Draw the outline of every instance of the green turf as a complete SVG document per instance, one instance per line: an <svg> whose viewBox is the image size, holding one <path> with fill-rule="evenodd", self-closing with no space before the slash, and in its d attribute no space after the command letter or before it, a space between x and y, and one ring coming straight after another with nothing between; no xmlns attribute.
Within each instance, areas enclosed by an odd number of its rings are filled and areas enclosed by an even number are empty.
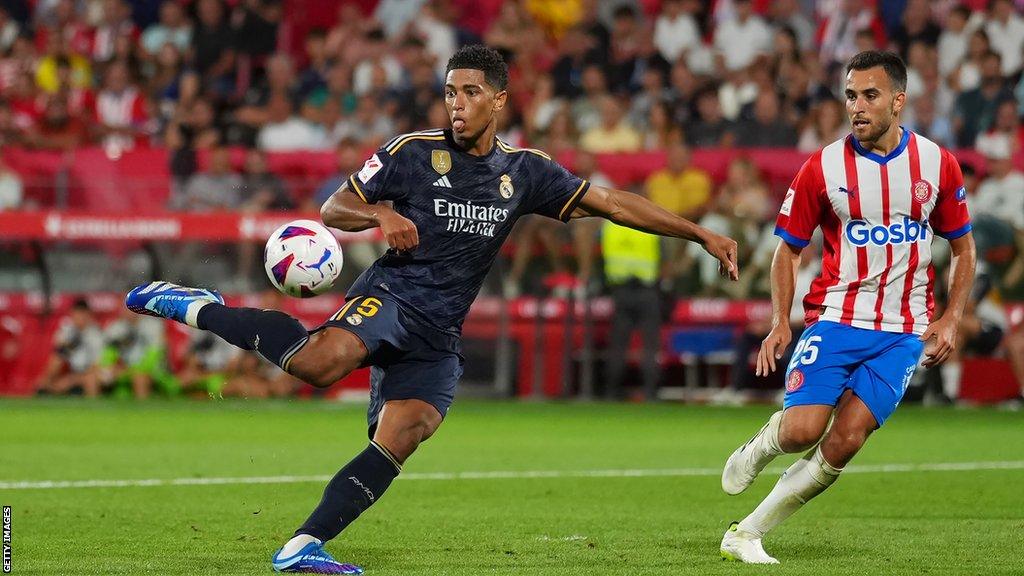
<svg viewBox="0 0 1024 576"><path fill-rule="evenodd" d="M716 476L617 478L399 480L379 503L328 548L340 559L365 565L369 576L514 574L563 575L809 574L1024 574L1020 553L1024 528L1024 470L1000 470L850 474L766 539L766 549L784 562L778 567L743 566L719 561L717 547L727 523L746 514L773 485L774 475L765 476L741 497L724 496ZM127 479L331 474L365 444L364 407L323 403L21 401L0 401L0 481ZM13 506L14 574L267 574L269 556L303 519L320 496L322 482L285 484L0 490L0 503ZM486 403L458 402L440 432L407 464L405 473L487 471L718 468L730 451L762 425L770 408L729 409L675 406ZM873 439L854 464L1024 461L1024 415L990 410L925 410L906 407Z"/></svg>

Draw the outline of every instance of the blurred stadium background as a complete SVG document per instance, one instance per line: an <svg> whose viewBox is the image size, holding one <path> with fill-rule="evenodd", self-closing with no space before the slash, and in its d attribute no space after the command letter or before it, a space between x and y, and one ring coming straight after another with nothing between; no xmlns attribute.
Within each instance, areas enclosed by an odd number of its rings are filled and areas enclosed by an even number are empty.
<svg viewBox="0 0 1024 576"><path fill-rule="evenodd" d="M982 267L958 360L934 374L920 373L910 399L1018 404L1024 374L1024 131L1023 6L1011 0L855 2L851 0L604 0L380 0L302 2L297 0L3 0L0 9L0 394L309 396L312 392L213 338L121 313L121 294L132 285L153 278L221 288L233 302L285 308L313 326L339 306L344 288L382 249L374 234L344 235L346 270L335 295L299 302L271 293L261 266L261 243L278 224L301 215L315 217L319 206L374 148L397 133L447 125L440 88L446 58L462 43L485 42L502 50L511 66L511 105L502 118L501 137L515 145L541 148L589 179L646 194L660 205L741 241L742 282L721 283L708 259L690 246L639 242L598 224L523 220L466 323L467 372L463 395L644 398L729 403L772 401L780 379L753 379L748 368L770 311L768 277L774 215L790 180L809 153L847 131L840 88L843 62L860 49L886 47L901 53L910 69L905 125L956 151L967 175ZM366 374L356 374L328 395L365 391ZM641 269L623 268L622 255L640 255ZM816 273L816 255L802 272L808 279Z"/></svg>
<svg viewBox="0 0 1024 576"><path fill-rule="evenodd" d="M461 45L482 41L503 51L511 67L510 103L499 134L513 145L539 148L592 181L627 189L740 241L742 282L722 283L712 262L690 246L635 237L601 224L525 219L507 245L465 324L466 372L450 424L410 464L403 478L458 484L407 483L346 534L345 551L380 574L532 573L557 575L620 572L655 574L723 574L715 550L727 521L748 510L772 483L726 503L715 478L726 455L775 409L782 377L754 378L750 367L770 313L768 274L775 214L792 177L812 151L846 133L841 65L860 49L890 48L905 57L910 73L904 125L956 151L966 176L981 266L955 359L940 370L918 371L905 403L979 405L977 410L906 406L855 462L842 487L805 512L775 542L795 574L832 574L857 565L867 574L1017 574L1021 514L1020 471L1024 466L1020 417L988 408L1020 409L1024 378L1024 1L1008 0L0 0L0 397L0 415L0 501L14 506L14 566L41 574L255 573L314 501L327 475L364 441L363 405L330 401L366 398L368 376L360 371L325 392L315 391L210 335L123 311L124 291L154 278L222 289L231 303L284 309L314 327L339 307L345 288L382 250L375 233L340 234L347 263L335 292L301 301L273 292L262 270L262 242L283 221L309 216L377 146L398 133L447 125L440 87L446 59ZM294 460L295 437L316 439L317 459ZM38 395L154 398L146 402L26 398ZM515 399L628 399L631 403L531 403ZM820 246L804 252L803 286L815 275ZM940 294L948 256L937 257Z"/></svg>

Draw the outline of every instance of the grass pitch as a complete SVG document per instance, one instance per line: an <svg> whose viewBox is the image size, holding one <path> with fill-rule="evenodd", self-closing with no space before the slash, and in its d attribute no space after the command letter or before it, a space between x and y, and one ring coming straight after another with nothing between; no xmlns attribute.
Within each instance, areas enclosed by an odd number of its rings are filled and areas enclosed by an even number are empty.
<svg viewBox="0 0 1024 576"><path fill-rule="evenodd" d="M837 484L770 535L765 548L784 563L771 568L721 562L717 545L729 521L742 518L772 488L778 472L766 473L746 494L730 498L720 491L718 473L728 453L762 426L771 408L733 409L663 405L479 403L458 401L438 434L415 455L385 497L328 547L337 558L365 566L368 576L506 575L869 574L1024 574L1020 551L1024 529L1024 414L903 407L870 442ZM12 506L12 557L14 574L268 574L269 557L316 504L326 479L366 444L363 406L307 402L115 402L0 400L0 504ZM116 485L120 480L158 480L150 485ZM771 471L788 465L795 456L778 459Z"/></svg>

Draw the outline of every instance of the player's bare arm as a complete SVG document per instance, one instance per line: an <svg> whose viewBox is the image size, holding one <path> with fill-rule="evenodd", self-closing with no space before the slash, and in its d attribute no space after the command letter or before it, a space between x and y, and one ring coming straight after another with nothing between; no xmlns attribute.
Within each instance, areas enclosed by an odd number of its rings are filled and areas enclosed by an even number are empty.
<svg viewBox="0 0 1024 576"><path fill-rule="evenodd" d="M792 333L789 320L794 297L796 276L802 249L780 240L774 255L771 267L771 277L773 312L771 332L763 341L757 357L755 373L758 376L766 376L776 370L776 361L780 359L792 340Z"/></svg>
<svg viewBox="0 0 1024 576"><path fill-rule="evenodd" d="M710 254L719 260L721 274L728 275L733 281L738 280L739 270L737 262L737 243L732 239L712 232L692 222L671 213L643 197L633 193L591 185L570 218L598 216L606 218L617 224L652 234L682 238L698 243Z"/></svg>
<svg viewBox="0 0 1024 576"><path fill-rule="evenodd" d="M921 340L928 342L924 352L927 358L922 365L929 367L939 364L946 360L954 347L958 330L974 279L976 263L976 251L973 233L969 232L963 236L950 240L951 254L950 289L946 308L941 317L931 323L921 336Z"/></svg>
<svg viewBox="0 0 1024 576"><path fill-rule="evenodd" d="M397 212L385 203L367 203L349 189L346 181L325 203L321 209L321 217L325 225L345 231L358 231L379 227L386 241L390 247L400 251L406 251L414 248L419 244L418 232L414 223Z"/></svg>

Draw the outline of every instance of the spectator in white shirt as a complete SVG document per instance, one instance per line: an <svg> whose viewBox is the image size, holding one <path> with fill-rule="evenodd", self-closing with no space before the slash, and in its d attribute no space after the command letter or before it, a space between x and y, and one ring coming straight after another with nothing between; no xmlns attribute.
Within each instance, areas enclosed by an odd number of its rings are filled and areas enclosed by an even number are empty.
<svg viewBox="0 0 1024 576"><path fill-rule="evenodd" d="M16 20L12 19L4 6L0 6L0 52L6 52L13 43L19 34L20 28Z"/></svg>
<svg viewBox="0 0 1024 576"><path fill-rule="evenodd" d="M1020 71L1024 57L1024 20L1017 11L1012 0L992 0L989 18L985 25L985 29L994 50L1002 55L1002 75L1007 76L1012 76Z"/></svg>
<svg viewBox="0 0 1024 576"><path fill-rule="evenodd" d="M381 24L386 35L390 38L395 38L405 31L408 25L415 20L426 0L381 0L374 10L374 17Z"/></svg>
<svg viewBox="0 0 1024 576"><path fill-rule="evenodd" d="M394 88L399 86L403 78L403 70L398 60L393 56L385 39L383 31L378 28L367 33L363 53L363 57L356 66L353 73L353 88L355 93L360 96L369 92L373 89L375 68L382 67L386 77L387 86Z"/></svg>
<svg viewBox="0 0 1024 576"><path fill-rule="evenodd" d="M286 96L278 94L271 97L267 107L269 122L260 129L257 141L260 149L271 152L322 149L326 147L325 136L322 130L306 120L294 114L291 102Z"/></svg>
<svg viewBox="0 0 1024 576"><path fill-rule="evenodd" d="M89 397L99 396L100 386L98 365L104 344L102 333L87 302L82 298L74 303L68 316L63 321L53 337L53 352L48 360L44 372L37 385L37 394L62 394L80 392Z"/></svg>
<svg viewBox="0 0 1024 576"><path fill-rule="evenodd" d="M724 21L718 26L715 32L714 44L722 59L726 71L732 72L740 70L751 64L758 55L771 52L773 38L771 30L762 18L753 13L753 8L750 0L734 0L735 17Z"/></svg>
<svg viewBox="0 0 1024 576"><path fill-rule="evenodd" d="M965 6L959 4L949 14L937 45L939 66L942 76L946 77L958 67L967 55L968 43L973 30L968 27L968 23L970 16L970 10Z"/></svg>
<svg viewBox="0 0 1024 576"><path fill-rule="evenodd" d="M23 195L23 188L21 179L18 174L10 170L4 162L2 157L0 157L0 210L16 209L20 206Z"/></svg>
<svg viewBox="0 0 1024 576"><path fill-rule="evenodd" d="M684 11L683 0L664 0L662 7L662 11L655 22L654 33L654 42L663 58L668 61L673 63L688 52L701 47L701 37L699 28L693 15Z"/></svg>
<svg viewBox="0 0 1024 576"><path fill-rule="evenodd" d="M982 64L987 53L993 50L987 34L984 30L975 30L970 34L966 54L958 67L949 77L949 84L960 93L975 89L980 85Z"/></svg>
<svg viewBox="0 0 1024 576"><path fill-rule="evenodd" d="M978 137L976 147L988 160L989 175L980 185L972 201L971 212L978 215L986 214L1004 221L1019 232L1024 231L1024 175L1015 169L1012 162L1011 143L1006 135L998 133L989 133Z"/></svg>
<svg viewBox="0 0 1024 576"><path fill-rule="evenodd" d="M412 29L424 39L426 51L435 58L437 77L444 77L448 61L458 48L456 28L453 23L456 17L450 3L432 0L421 8L420 14L412 23Z"/></svg>
<svg viewBox="0 0 1024 576"><path fill-rule="evenodd" d="M971 212L979 218L986 216L996 219L1012 228L1016 254L1014 259L1002 278L1004 287L1010 288L1019 283L1024 276L1024 174L1014 168L1012 161L1012 147L1010 139L1006 134L995 132L980 135L976 142L976 149L987 157L988 163L989 175L978 188L977 192L972 199Z"/></svg>

